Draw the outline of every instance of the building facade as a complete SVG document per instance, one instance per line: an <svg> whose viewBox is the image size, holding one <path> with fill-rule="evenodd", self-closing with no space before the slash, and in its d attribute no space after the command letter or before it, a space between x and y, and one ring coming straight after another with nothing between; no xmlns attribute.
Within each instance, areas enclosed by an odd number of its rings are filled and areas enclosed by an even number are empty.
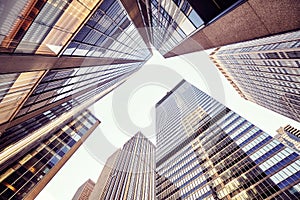
<svg viewBox="0 0 300 200"><path fill-rule="evenodd" d="M270 1L244 0L230 0L226 1L220 0L205 0L201 1L193 0L164 0L160 1L154 0L150 0L148 6L148 11L151 36L152 43L164 57L170 57L203 50L235 43L293 30L299 29L300 23L298 16L298 12L299 6L297 0Z"/></svg>
<svg viewBox="0 0 300 200"><path fill-rule="evenodd" d="M34 199L60 169L93 131L99 125L100 121L93 116L88 110L84 110L69 118L66 122L59 124L55 127L49 127L43 132L33 132L27 137L13 146L9 146L0 153L1 162L0 166L1 170L0 181L0 195L1 199ZM21 149L22 152L14 152L13 157L9 157L16 148Z"/></svg>
<svg viewBox="0 0 300 200"><path fill-rule="evenodd" d="M299 153L300 153L300 130L297 129L289 125L288 125L284 127L280 127L277 131L278 135L277 133L276 137L279 141L293 149Z"/></svg>
<svg viewBox="0 0 300 200"><path fill-rule="evenodd" d="M66 160L71 154L63 157L55 155L56 151L46 146L53 140L64 145L60 138L56 141L58 131L64 126L68 127L71 119L75 121L78 113L87 113L84 110L123 83L140 68L152 55L147 38L139 28L144 27L141 14L139 10L139 3L130 8L127 0L118 1L104 0L95 1L87 0L82 1L48 0L13 0L0 2L0 64L0 171L4 173L1 176L1 196L6 199L33 198L47 182L55 174L51 167L58 169L60 165L54 165L47 160L39 162L38 167L44 167L37 171L27 172L34 163L26 163L32 159L40 159L39 151L44 148L50 152L47 159L59 159ZM73 152L82 141L65 147ZM84 135L80 133L74 135L79 137L89 135L91 130ZM26 177L15 179L18 175L26 173ZM44 175L49 179L41 179ZM76 125L73 130L77 133ZM47 176L48 171L52 174ZM39 177L35 177L37 172ZM43 174L40 170L44 170Z"/></svg>
<svg viewBox="0 0 300 200"><path fill-rule="evenodd" d="M22 0L20 1L15 0L7 2L3 2L0 9L2 14L1 18L1 40L0 51L4 53L6 52L19 54L27 54L50 55L54 56L67 55L102 57L111 57L113 58L122 57L126 58L131 57L142 57L143 52L136 53L141 49L136 49L137 45L145 45L140 41L141 37L137 32L136 28L131 27L132 32L125 30L133 24L128 13L132 10L125 9L121 1L102 0L98 1L85 0L81 1L76 0L69 2L61 0L52 1L42 0L35 1L33 0Z"/></svg>
<svg viewBox="0 0 300 200"><path fill-rule="evenodd" d="M295 120L299 122L300 120L300 61L300 31L295 31L268 37L249 41L226 46L216 49L210 56L211 59L217 67L242 97L280 114Z"/></svg>
<svg viewBox="0 0 300 200"><path fill-rule="evenodd" d="M1 150L6 145L10 145L27 136L27 132L40 129L47 123L51 122L51 114L55 113L56 117L68 112L70 116L75 108L78 110L86 108L123 83L143 65L151 56L151 51L135 24L137 20L128 14L130 10L126 10L121 1L104 0L100 1L76 1L69 2L61 0L53 1L40 0L36 1L25 0L21 1L8 1L1 3L0 9L5 10L2 15L0 60L4 64L0 66L0 139L6 143L1 145Z"/></svg>
<svg viewBox="0 0 300 200"><path fill-rule="evenodd" d="M155 199L155 146L144 136L139 132L123 145L122 149L117 150L113 155L109 157L99 177L90 197L91 200L129 199L133 199L142 200L146 199L150 200Z"/></svg>
<svg viewBox="0 0 300 200"><path fill-rule="evenodd" d="M84 184L79 187L74 196L72 199L73 200L88 200L95 185L95 183L90 179L88 180L84 183Z"/></svg>
<svg viewBox="0 0 300 200"><path fill-rule="evenodd" d="M298 199L300 192L300 157L298 153L281 143L251 123L203 92L183 80L160 101L156 105L157 142L156 151L156 171L158 175L156 179L156 199L273 199Z"/></svg>

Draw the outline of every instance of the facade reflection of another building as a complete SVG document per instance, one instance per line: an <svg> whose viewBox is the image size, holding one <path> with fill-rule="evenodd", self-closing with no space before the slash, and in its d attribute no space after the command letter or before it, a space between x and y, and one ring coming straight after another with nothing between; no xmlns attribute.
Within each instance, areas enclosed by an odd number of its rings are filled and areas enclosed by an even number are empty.
<svg viewBox="0 0 300 200"><path fill-rule="evenodd" d="M183 80L156 105L157 134L156 171L160 175L157 179L157 199L268 199L298 199L300 192L300 158L299 154L284 145L248 121L203 92Z"/></svg>
<svg viewBox="0 0 300 200"><path fill-rule="evenodd" d="M73 116L63 123L59 124L55 127L48 127L42 132L35 132L13 146L8 148L1 152L0 157L1 155L0 197L6 199L34 199L39 193L67 161L99 124L101 122L93 116L87 109L78 114ZM22 152L14 153L12 158L3 162L7 155L16 148L20 148Z"/></svg>

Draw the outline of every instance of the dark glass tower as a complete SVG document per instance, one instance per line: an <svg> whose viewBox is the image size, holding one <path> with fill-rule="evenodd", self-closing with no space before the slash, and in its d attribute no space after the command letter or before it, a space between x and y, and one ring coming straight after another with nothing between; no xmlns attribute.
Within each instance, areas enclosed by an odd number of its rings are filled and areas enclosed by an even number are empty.
<svg viewBox="0 0 300 200"><path fill-rule="evenodd" d="M1 199L34 199L38 194L46 185L87 138L95 129L99 125L100 121L93 116L87 109L68 119L63 123L57 124L57 126L46 127L43 131L39 131L33 132L27 137L13 145L6 148L0 154L0 167L1 171L0 178L0 195Z"/></svg>
<svg viewBox="0 0 300 200"><path fill-rule="evenodd" d="M143 24L139 24L140 12L132 13L127 1L121 1L105 0L101 1L77 0L72 1L58 0L13 0L0 2L0 53L0 141L0 155L1 184L1 195L6 199L21 198L27 194L26 198L33 198L47 182L45 178L41 179L49 171L53 175L51 167L57 169L56 165L53 167L49 159L64 158L59 150L46 146L53 141L63 145L68 149L77 144L65 145L58 136L61 132L57 132L72 129L70 137L84 136L81 132L80 122L72 127L68 124L87 108L124 82L142 66L151 56L149 43L138 28L143 27ZM39 152L42 148L48 160L41 160ZM35 163L36 159L40 159L37 167L31 168ZM134 9L138 11L138 7L136 3ZM27 157L30 161L27 166ZM22 175L21 179L16 178Z"/></svg>
<svg viewBox="0 0 300 200"><path fill-rule="evenodd" d="M6 143L1 145L1 149L25 137L28 131L36 130L51 121L51 112L57 117L76 108L86 108L98 100L124 82L144 64L151 57L151 52L127 11L121 2L108 0L100 1L76 1L68 2L60 0L56 1L19 1L5 2L8 11L16 10L16 17L7 12L1 18L6 25L2 30L5 34L1 37L2 41L0 61L4 63L0 67L0 139Z"/></svg>
<svg viewBox="0 0 300 200"><path fill-rule="evenodd" d="M253 39L284 32L299 29L298 4L296 0L271 1L243 0L174 0L150 0L148 7L148 18L150 26L152 43L164 57L169 57L203 50Z"/></svg>
<svg viewBox="0 0 300 200"><path fill-rule="evenodd" d="M158 199L264 199L268 198L285 199L298 199L300 192L300 157L298 153L281 143L248 121L218 102L214 99L185 81L182 81L161 100L156 104L157 136L156 161L156 170L158 174L156 181L156 195Z"/></svg>

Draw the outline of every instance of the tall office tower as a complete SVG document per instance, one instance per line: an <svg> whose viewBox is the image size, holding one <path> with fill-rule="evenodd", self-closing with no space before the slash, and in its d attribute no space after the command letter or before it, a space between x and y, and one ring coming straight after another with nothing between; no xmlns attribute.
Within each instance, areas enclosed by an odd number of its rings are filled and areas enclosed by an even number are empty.
<svg viewBox="0 0 300 200"><path fill-rule="evenodd" d="M27 136L27 132L38 129L52 121L51 114L55 113L57 117L76 108L81 109L89 106L114 89L129 78L135 72L150 58L151 52L121 2L108 0L98 1L75 1L68 2L63 0L51 1L27 1L6 1L0 4L6 8L1 18L3 22L2 31L1 53L10 52L0 56L0 62L4 64L0 66L0 81L1 85L0 96L0 139L6 143L1 145L0 150Z"/></svg>
<svg viewBox="0 0 300 200"><path fill-rule="evenodd" d="M57 124L57 126L50 127L46 127L44 131L37 132L33 133L16 144L5 149L0 154L1 163L0 164L0 199L26 199L30 200L35 198L38 194L46 185L87 138L95 129L99 125L100 121L93 116L88 110L84 110L76 114L63 123ZM21 150L21 153L16 150Z"/></svg>
<svg viewBox="0 0 300 200"><path fill-rule="evenodd" d="M156 190L157 199L273 199L298 199L300 194L300 155L284 145L251 123L203 92L183 80L162 99L156 105L157 142L156 151L156 170L158 174L156 181Z"/></svg>
<svg viewBox="0 0 300 200"><path fill-rule="evenodd" d="M132 57L143 58L144 52L137 49L140 45L144 48L144 42L140 42L141 37L136 29L132 24L129 14L133 10L126 10L120 1L104 0L75 0L71 1L57 0L14 0L1 2L0 8L1 12L0 21L2 25L0 28L1 33L0 42L0 52L28 54L50 55L55 56L66 55L89 56L98 57L127 58ZM135 17L138 18L140 13L136 12ZM121 1L126 2L126 0Z"/></svg>
<svg viewBox="0 0 300 200"><path fill-rule="evenodd" d="M240 95L244 98L285 116L300 122L300 63L300 40L300 31L296 31L287 33L231 45L226 46L216 49L210 56L211 59Z"/></svg>
<svg viewBox="0 0 300 200"><path fill-rule="evenodd" d="M88 179L84 184L79 187L74 196L72 199L73 200L88 200L95 185L95 183L90 179Z"/></svg>
<svg viewBox="0 0 300 200"><path fill-rule="evenodd" d="M150 16L149 23L152 30L152 43L164 57L169 57L221 46L253 39L287 31L299 29L300 24L299 17L299 4L297 0L277 0L273 1L253 0L204 0L200 1L196 0L150 0L148 12Z"/></svg>
<svg viewBox="0 0 300 200"><path fill-rule="evenodd" d="M288 146L291 148L292 148L300 153L300 130L297 129L289 125L288 125L284 127L280 127L277 131L278 134L275 136L279 141Z"/></svg>
<svg viewBox="0 0 300 200"><path fill-rule="evenodd" d="M117 150L111 157L109 157L99 177L90 197L91 200L131 199L143 200L147 199L150 200L155 199L155 146L144 136L139 132L123 145L122 149Z"/></svg>

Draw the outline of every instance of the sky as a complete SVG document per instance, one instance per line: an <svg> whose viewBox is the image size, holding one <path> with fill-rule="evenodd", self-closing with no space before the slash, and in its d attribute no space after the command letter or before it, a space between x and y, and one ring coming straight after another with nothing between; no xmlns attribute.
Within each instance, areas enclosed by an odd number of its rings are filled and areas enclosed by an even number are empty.
<svg viewBox="0 0 300 200"><path fill-rule="evenodd" d="M165 59L155 50L153 50L153 56L144 66L127 81L119 87L89 108L101 122L99 126L55 176L38 196L36 200L66 200L71 199L79 187L89 178L96 182L99 176L107 158L119 148L137 132L140 131L155 144L155 111L154 106L164 95L183 79L184 79L216 99L272 136L276 135L276 130L283 126L290 124L296 128L300 129L300 124L293 120L287 118L241 98L238 94L208 58L209 51L197 52L171 58Z"/></svg>

